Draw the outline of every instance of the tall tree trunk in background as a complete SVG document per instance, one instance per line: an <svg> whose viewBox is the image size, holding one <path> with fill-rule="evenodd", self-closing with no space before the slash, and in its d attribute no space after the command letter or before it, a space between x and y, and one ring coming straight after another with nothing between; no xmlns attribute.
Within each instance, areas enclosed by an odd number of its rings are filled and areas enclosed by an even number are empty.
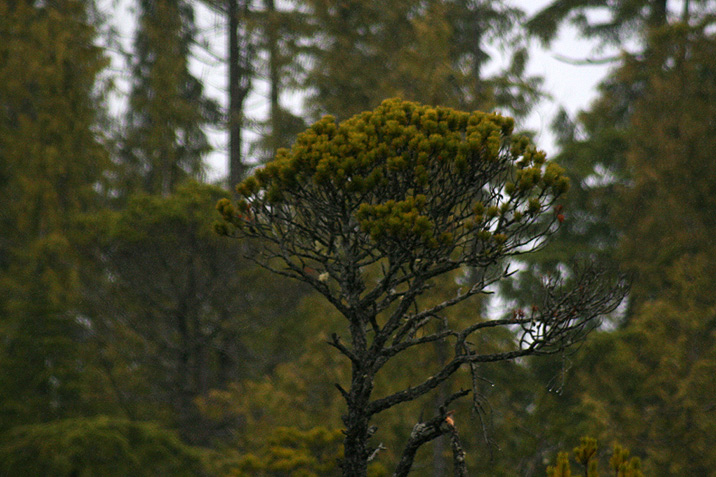
<svg viewBox="0 0 716 477"><path fill-rule="evenodd" d="M667 24L667 0L654 0L652 7L650 12L649 23L651 27L659 27Z"/></svg>
<svg viewBox="0 0 716 477"><path fill-rule="evenodd" d="M248 7L248 0L228 0L229 30L228 34L229 60L229 110L228 114L229 144L229 186L232 190L241 180L246 170L246 165L243 159L242 149L243 145L242 130L244 123L244 104L250 90L251 82L251 68L252 50L249 40L249 32L242 20L246 18Z"/></svg>
<svg viewBox="0 0 716 477"><path fill-rule="evenodd" d="M690 16L690 0L685 0L682 8L681 21L688 24Z"/></svg>
<svg viewBox="0 0 716 477"><path fill-rule="evenodd" d="M280 140L278 136L280 129L281 114L279 102L280 80L279 74L278 43L277 25L278 19L276 13L275 0L265 0L266 18L265 30L269 59L269 84L270 116L271 140L269 144L268 156L273 159Z"/></svg>

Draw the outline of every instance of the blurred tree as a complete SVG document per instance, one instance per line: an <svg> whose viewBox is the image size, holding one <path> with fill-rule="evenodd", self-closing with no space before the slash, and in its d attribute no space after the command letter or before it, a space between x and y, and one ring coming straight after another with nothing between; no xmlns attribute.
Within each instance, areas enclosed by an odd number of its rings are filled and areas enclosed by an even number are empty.
<svg viewBox="0 0 716 477"><path fill-rule="evenodd" d="M501 2L474 0L431 0L423 3L403 0L330 2L323 0L306 0L311 19L320 34L316 36L312 65L306 80L306 87L310 92L309 105L312 116L330 113L343 119L376 106L385 98L397 95L413 100L470 110L484 110L505 109L518 116L526 114L540 94L540 79L526 76L527 51L515 26L522 17L522 12ZM484 71L496 60L488 53L490 47L504 48L508 52L509 64L499 66L497 74L489 75Z"/></svg>
<svg viewBox="0 0 716 477"><path fill-rule="evenodd" d="M582 437L579 446L574 448L573 453L574 459L580 468L583 468L585 477L599 477L600 468L597 451L597 440L592 438ZM645 477L641 470L641 462L639 458L635 457L629 459L629 451L623 448L619 445L615 443L612 455L609 461L609 467L616 477ZM571 477L572 473L568 452L559 452L556 464L547 468L547 477Z"/></svg>
<svg viewBox="0 0 716 477"><path fill-rule="evenodd" d="M247 168L247 162L243 157L243 130L246 121L244 107L245 101L250 91L255 69L254 63L256 46L253 30L248 23L250 0L226 0L226 2L217 2L218 7L224 11L227 16L228 38L228 93L229 109L227 115L229 142L228 184L231 189L242 180Z"/></svg>
<svg viewBox="0 0 716 477"><path fill-rule="evenodd" d="M121 158L124 168L120 175L119 192L140 191L167 196L186 178L199 179L203 172L202 156L211 150L203 126L219 121L218 111L215 105L204 97L202 84L189 72L189 57L195 34L193 6L185 0L140 0L138 26L136 33L134 61L132 67L133 85L130 95Z"/></svg>
<svg viewBox="0 0 716 477"><path fill-rule="evenodd" d="M651 38L652 54L644 59L629 57L623 69L631 75L631 81L643 84L644 93L635 103L629 131L628 167L631 172L631 183L624 189L623 200L615 221L625 233L620 245L620 260L639 274L638 299L657 298L663 290L671 287L669 268L675 265L680 267L687 256L695 263L706 262L716 255L713 237L716 232L716 181L711 173L712 161L709 151L714 145L716 126L710 118L716 116L716 83L716 63L713 56L716 51L716 37L706 31L708 23L694 28L680 25L662 31ZM712 301L704 296L704 304ZM713 273L704 269L706 275Z"/></svg>
<svg viewBox="0 0 716 477"><path fill-rule="evenodd" d="M311 25L307 20L307 16L300 8L300 2L278 5L275 0L263 0L263 9L254 13L254 22L260 34L258 43L259 53L263 51L265 59L257 61L259 69L268 80L269 92L269 117L259 125L260 139L252 143L249 153L255 155L258 162L262 163L273 159L278 149L282 147L288 147L294 142L296 135L308 127L303 119L281 103L281 95L301 88L301 79L305 76L306 42L313 32Z"/></svg>
<svg viewBox="0 0 716 477"><path fill-rule="evenodd" d="M98 125L102 96L96 79L108 63L94 43L96 31L90 22L88 1L60 0L55 2L3 1L1 2L0 8L0 120L0 197L0 332L0 431L16 424L38 422L75 413L88 404L80 399L82 365L78 343L80 336L77 308L78 261L72 250L73 222L78 214L93 210L100 204L103 176L109 160Z"/></svg>
<svg viewBox="0 0 716 477"><path fill-rule="evenodd" d="M575 255L616 262L641 275L632 295L632 304L650 294L658 294L664 286L665 267L687 253L700 253L712 248L709 241L713 205L710 197L712 186L707 175L708 162L703 158L711 133L709 101L713 93L708 77L713 66L707 56L712 49L712 37L705 32L712 20L707 19L694 26L678 23L651 30L646 39L649 54L623 55L620 65L601 86L602 94L587 113L581 113L575 125L563 113L554 124L560 131L561 153L554 159L567 169L574 187L564 203L565 224L555 237L555 247L529 257L528 271L554 272ZM529 291L529 280L524 279L515 286ZM533 284L537 275L531 274ZM656 248L646 244L659 244Z"/></svg>
<svg viewBox="0 0 716 477"><path fill-rule="evenodd" d="M648 72L643 95L635 104L629 131L628 163L633 182L623 191L618 223L623 233L618 256L624 265L639 275L632 298L633 313L623 331L612 340L613 357L601 356L602 366L612 363L611 373L631 373L642 377L633 393L626 394L599 379L594 381L594 404L622 434L621 441L648 457L649 472L658 475L709 473L715 457L711 449L716 441L711 419L705 415L712 409L712 400L703 394L714 387L714 380L706 377L716 363L712 352L715 327L713 316L714 259L716 252L712 238L715 230L713 194L716 190L716 182L708 171L712 162L708 153L714 138L713 110L716 38L701 27L676 26L653 34L650 55L645 59L631 58L624 69L640 76ZM600 365L591 375L602 375L606 372Z"/></svg>
<svg viewBox="0 0 716 477"><path fill-rule="evenodd" d="M340 430L332 430L322 427L317 427L307 431L301 431L291 428L279 427L267 438L267 444L260 455L247 454L241 457L231 470L227 477L268 477L278 475L293 477L326 477L335 476L339 470L338 465L341 454L341 443L343 435ZM377 477L388 473L373 473L368 474Z"/></svg>
<svg viewBox="0 0 716 477"><path fill-rule="evenodd" d="M673 290L661 299L640 308L625 329L610 333L600 333L591 340L575 362L565 389L578 398L577 402L561 408L562 413L580 408L580 418L591 423L592 430L601 440L615 438L644 457L644 473L656 476L709 474L716 458L712 450L716 439L716 429L711 418L713 407L712 393L716 387L712 374L716 366L713 352L714 320L703 316L713 316L713 307L703 309L691 287L696 284L685 279L680 290Z"/></svg>
<svg viewBox="0 0 716 477"><path fill-rule="evenodd" d="M341 360L325 345L330 339L327 329L342 335L349 331L338 327L340 316L332 306L314 293L303 298L296 319L292 321L293 336L303 335L302 354L275 367L267 375L233 384L224 390L214 390L199 402L203 413L222 427L236 429L232 439L226 442L233 449L256 456L266 451L266 437L282 426L305 430L313 428L318 423L337 423L344 412L341 396L335 392L335 383L350 380L350 364ZM461 429L486 425L491 443L484 443L484 432L470 432L462 436L465 448L469 449L467 460L471 475L515 475L515 459L529 457L519 445L526 437L524 427L528 427L520 413L527 404L521 397L531 395L524 390L514 393L512 381L520 382L526 388L532 385L521 366L511 362L480 367L480 416L470 416L470 403L455 403L453 407ZM373 438L385 446L380 455L380 461L389 468L397 464L403 443L409 438L410 430L404 423L414 421L416 415L431 415L451 393L472 385L469 371L461 370L456 375L456 379L434 395L387 410L380 415L380 426ZM449 353L439 349L424 349L419 353L406 357L397 357L387 365L376 378L375 393L384 394L397 387L406 387L424 377L423 370L434 367L441 351L443 357ZM417 453L414 468L419 469L431 468L431 475L449 475L452 458L449 446L449 438L445 437L446 442L440 446L437 438L432 444L432 452L424 451ZM451 322L458 323L476 319L476 300L469 300L454 307L446 314ZM500 339L483 339L479 345L486 350L499 350L513 345L512 334L505 330ZM453 280L440 280L426 294L426 299L435 302L456 284ZM452 275L459 278L462 286L468 286L462 271ZM487 458L498 446L500 451ZM514 427L505 426L505 419Z"/></svg>
<svg viewBox="0 0 716 477"><path fill-rule="evenodd" d="M59 420L48 424L17 427L0 439L0 471L3 475L26 476L52 475L57 477L94 476L122 477L167 475L193 477L207 475L205 462L210 456L202 449L189 447L182 443L176 434L151 423L142 423L104 417Z"/></svg>
<svg viewBox="0 0 716 477"><path fill-rule="evenodd" d="M375 431L369 424L376 414L429 393L464 366L473 369L477 363L506 360L529 355L559 352L584 336L592 319L615 308L624 294L623 282L615 286L603 280L599 272L589 271L580 277L575 290L562 290L554 283L540 307L504 320L479 320L453 328L440 316L443 310L484 292L485 287L505 276L500 260L526 251L526 245L542 242L558 220L537 227L538 218L548 212L569 184L559 168L544 162L544 154L535 150L526 138L512 138L512 119L477 112L471 114L443 108L436 109L392 99L339 125L327 116L298 137L296 145L237 187L240 198L235 207L226 198L217 204L226 221L218 229L225 234L252 239L258 248L246 254L269 270L310 284L342 314L350 331L348 345L335 333L329 342L351 362L352 374L348 390L338 385L346 403L343 475L366 476L367 463L375 456L369 441ZM394 357L414 355L425 345L443 341L451 343L451 353L419 384L373 398L377 373ZM408 475L417 450L424 444L456 429L446 421L447 405L470 393L469 389L447 396L435 417L415 425L398 463L396 475ZM479 269L469 290L421 308L419 298L431 285L432 279L467 266ZM521 328L521 337L512 349L495 352L475 351L475 340L513 324ZM368 280L370 268L379 278Z"/></svg>
<svg viewBox="0 0 716 477"><path fill-rule="evenodd" d="M346 363L338 359L325 344L329 338L324 330L325 322L336 318L336 312L315 294L308 294L300 301L295 317L284 317L288 332L280 335L291 336L296 342L283 341L285 348L298 350L295 355L283 356L283 362L277 364L262 374L258 373L232 383L224 389L213 389L206 395L198 399L199 408L205 416L221 426L233 429L235 433L227 444L244 452L257 453L267 445L266 437L282 426L305 430L310 429L318 425L339 421L342 411L340 399L335 392L334 383L343 381L350 376L350 370Z"/></svg>
<svg viewBox="0 0 716 477"><path fill-rule="evenodd" d="M609 130L616 132L612 144L619 167L610 171L602 186L592 175L592 184L613 195L600 203L603 195L588 191L586 204L610 204L611 212L600 217L600 230L611 231L611 238L603 241L608 247L593 246L585 252L615 261L636 275L625 319L592 338L577 357L572 357L560 407L539 408L535 411L545 423L572 413L578 416L572 423L561 421L568 434L578 420L592 435L616 437L645 458L644 469L650 475L708 475L713 464L715 435L711 423L712 400L703 394L714 387L714 380L706 377L716 362L711 352L714 331L712 294L714 270L713 174L709 173L713 133L713 82L715 37L709 33L710 20L698 25L676 24L652 31L648 38L649 55L625 55L598 104L585 118L606 126L563 151L577 161L583 153L587 164L609 157ZM577 207L573 213L568 206L566 223L576 222L564 232L588 230L590 217ZM564 242L565 255L583 250ZM633 92L614 103L614 92ZM606 104L622 105L614 109L599 109ZM564 240L561 229L555 238ZM546 268L546 260L537 265ZM608 123L618 125L616 131Z"/></svg>
<svg viewBox="0 0 716 477"><path fill-rule="evenodd" d="M629 127L634 102L640 94L641 85L627 79L628 72L618 69L599 87L601 94L588 111L581 112L574 123L563 110L553 122L560 149L553 161L563 166L570 181L570 191L555 207L555 214L563 217L563 223L552 239L550 246L520 259L520 271L510 279L501 282L501 293L514 307L528 307L542 287L541 283L545 276L569 276L569 271L575 262L586 260L597 262L609 267L619 266L615 251L618 245L621 232L614 219L621 200L620 194L631 179L626 157L629 145Z"/></svg>
<svg viewBox="0 0 716 477"><path fill-rule="evenodd" d="M311 29L300 6L300 2L277 2L273 0L254 2L243 0L201 0L205 5L226 18L227 82L228 109L225 115L225 122L229 137L228 158L228 184L231 189L239 183L253 164L272 159L277 148L290 145L296 134L305 128L304 121L281 103L281 95L285 92L298 87L298 79L303 73L303 45ZM263 121L250 117L246 109L246 102L252 92L263 91L257 83L268 82L268 117ZM252 141L247 148L246 129L259 134L259 139Z"/></svg>
<svg viewBox="0 0 716 477"><path fill-rule="evenodd" d="M180 426L184 437L203 442L221 429L208 428L196 411L194 400L211 389L224 387L233 381L255 376L284 359L286 351L279 343L283 326L267 327L267 322L288 314L303 291L297 286L275 285L262 273L240 258L240 251L212 233L209 205L228 194L219 188L189 183L178 188L167 198L144 195L133 197L124 211L104 213L87 220L86 250L91 253L98 270L87 270L85 288L87 330L96 346L97 358L107 371L95 387L96 392L117 400L130 418L157 418L157 414Z"/></svg>
<svg viewBox="0 0 716 477"><path fill-rule="evenodd" d="M710 23L709 1L673 2L661 0L616 1L609 4L579 0L554 1L535 15L528 24L530 31L548 43L555 38L561 24L573 22L584 35L609 45L621 45L628 40L637 40L630 46L635 50L633 54L622 53L610 59L619 62L600 86L600 97L574 121L562 110L553 123L561 151L553 160L567 169L573 188L563 204L565 223L555 238L554 246L542 253L529 256L527 269L516 286L526 292L535 287L540 274L553 273L560 267L566 267L570 257L579 256L613 263L624 220L619 219L627 214L619 205L623 202L621 194L631 183L635 169L627 160L631 146L643 137L631 129L637 104L643 97L653 76L659 74L660 68L671 69L669 56L663 53L668 40L656 41L657 37L679 29L685 24L701 25Z"/></svg>
<svg viewBox="0 0 716 477"><path fill-rule="evenodd" d="M665 0L617 0L607 3L584 0L555 0L537 13L527 24L528 29L545 43L551 42L557 35L561 25L568 22L576 26L583 36L597 39L604 44L620 46L631 40L645 41L651 29L660 28L676 20L687 21L695 14L708 16L711 0L697 0L681 2Z"/></svg>

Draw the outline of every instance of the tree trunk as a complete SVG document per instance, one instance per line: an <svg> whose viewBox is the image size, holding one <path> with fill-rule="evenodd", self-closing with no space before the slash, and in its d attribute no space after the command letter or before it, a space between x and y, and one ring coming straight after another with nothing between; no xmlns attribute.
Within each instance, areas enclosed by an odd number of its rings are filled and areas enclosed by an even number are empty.
<svg viewBox="0 0 716 477"><path fill-rule="evenodd" d="M668 0L653 0L649 20L650 26L654 28L662 26L666 24L668 19L667 14L668 14L667 3Z"/></svg>
<svg viewBox="0 0 716 477"><path fill-rule="evenodd" d="M448 467L445 457L446 445L446 439L443 437L439 437L433 441L433 477L446 477L448 474ZM437 363L442 367L447 360L448 351L447 349L448 343L444 342L436 342L435 347ZM448 396L447 383L442 383L437 389L434 405L434 409L438 411L440 407L444 403Z"/></svg>
<svg viewBox="0 0 716 477"><path fill-rule="evenodd" d="M346 427L344 445L344 458L342 463L343 477L365 477L367 473L367 462L369 454L368 441L370 437L368 407L373 386L373 373L367 356L367 339L365 329L365 324L368 320L355 315L351 321L351 335L353 351L357 357L356 361L352 362L352 371L351 388L346 398L348 410L347 415L343 417Z"/></svg>
<svg viewBox="0 0 716 477"><path fill-rule="evenodd" d="M243 178L245 171L245 166L242 156L242 132L244 116L243 106L250 88L250 73L249 69L250 53L250 46L247 38L242 42L240 27L240 16L248 8L242 0L228 0L229 30L228 34L229 64L229 107L228 118L229 140L229 186L232 190Z"/></svg>
<svg viewBox="0 0 716 477"><path fill-rule="evenodd" d="M273 158L279 146L280 139L279 135L280 125L279 93L280 89L280 83L278 61L278 46L277 23L275 3L274 0L265 0L267 15L266 34L268 43L269 63L269 87L271 140L269 146L269 157Z"/></svg>
<svg viewBox="0 0 716 477"><path fill-rule="evenodd" d="M362 402L360 400L350 403L346 418L346 433L344 441L344 458L342 463L343 477L365 477L367 474L367 463L368 451L367 447L368 435L368 418L365 411L368 402Z"/></svg>
<svg viewBox="0 0 716 477"><path fill-rule="evenodd" d="M681 17L681 21L686 24L688 24L690 19L690 0L685 0L683 4Z"/></svg>

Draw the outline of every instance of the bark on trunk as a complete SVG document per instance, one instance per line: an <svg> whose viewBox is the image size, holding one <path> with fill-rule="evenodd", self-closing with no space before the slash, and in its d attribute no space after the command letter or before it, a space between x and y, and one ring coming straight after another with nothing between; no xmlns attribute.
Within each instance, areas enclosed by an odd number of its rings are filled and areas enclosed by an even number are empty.
<svg viewBox="0 0 716 477"><path fill-rule="evenodd" d="M358 359L352 363L351 389L346 397L348 411L343 421L346 426L344 445L344 459L342 463L343 477L365 477L367 473L367 461L369 454L368 442L370 438L368 406L373 387L373 373L371 369L371 364L367 356L367 339L365 331L365 324L369 319L356 315L351 320L351 334L353 350Z"/></svg>
<svg viewBox="0 0 716 477"><path fill-rule="evenodd" d="M368 435L368 420L365 414L365 407L356 402L355 405L349 406L347 418L347 424L346 435L344 441L344 458L342 463L343 477L365 477L367 474L367 463L368 451L367 447Z"/></svg>

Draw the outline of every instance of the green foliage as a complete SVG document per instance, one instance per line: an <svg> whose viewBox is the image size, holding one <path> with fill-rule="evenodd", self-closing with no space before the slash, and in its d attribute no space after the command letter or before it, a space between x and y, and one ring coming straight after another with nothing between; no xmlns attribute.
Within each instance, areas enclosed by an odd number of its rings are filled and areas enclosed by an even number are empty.
<svg viewBox="0 0 716 477"><path fill-rule="evenodd" d="M582 436L580 445L573 450L574 460L583 470L585 477L599 477L600 473L599 463L597 451L597 439ZM613 446L613 453L609 460L609 467L611 474L620 477L645 477L641 470L641 463L638 457L629 458L629 451L617 444ZM555 465L547 467L547 477L572 477L572 472L568 452L559 452Z"/></svg>
<svg viewBox="0 0 716 477"><path fill-rule="evenodd" d="M136 53L133 68L134 85L130 96L127 117L127 129L122 140L122 167L119 188L120 194L129 190L167 195L186 178L199 179L203 171L202 157L210 148L203 127L218 120L217 108L203 96L202 85L189 71L189 57L195 34L193 5L184 0L142 0L139 4L139 19L135 42Z"/></svg>
<svg viewBox="0 0 716 477"><path fill-rule="evenodd" d="M616 223L623 232L618 258L639 276L632 301L634 313L624 331L626 343L617 348L630 367L642 378L632 398L623 395L609 411L615 421L624 420L624 433L630 437L619 439L634 449L644 448L649 460L645 464L668 473L698 474L707 471L711 458L708 452L697 457L692 451L714 440L713 430L695 410L704 404L693 377L713 365L713 356L707 351L713 332L713 321L696 318L710 315L714 303L710 296L713 273L710 268L715 252L711 238L714 232L712 192L714 188L712 161L708 159L715 132L707 119L713 112L714 88L708 77L715 69L712 53L715 49L714 37L701 29L679 26L659 32L650 38L650 56L641 59L629 58L623 68L623 77L641 88L643 93L634 103L629 131L628 168L633 171L630 187L624 189ZM642 429L637 420L645 412L655 415L648 429ZM659 445L656 435L668 433L669 446ZM711 388L710 381L704 381L699 389ZM621 365L618 372L627 372Z"/></svg>
<svg viewBox="0 0 716 477"><path fill-rule="evenodd" d="M504 317L535 316L545 273L556 277L573 256L619 264L638 274L628 308L573 355L481 365L478 374L462 367L430 394L381 412L374 440L387 446L376 457L387 466L396 462L418 416L431 416L449 394L478 382L476 401L452 405L472 475L544 474L546 457L584 434L621 442L644 458L643 471L652 475L710 475L716 466L714 301L715 247L713 152L716 56L708 2L618 1L603 3L578 0L553 2L529 23L535 34L548 41L569 20L584 34L610 45L637 38L638 54L623 54L588 112L557 120L561 153L550 163L525 139L513 136L511 120L496 114L464 113L393 100L342 123L325 117L241 186L237 204L218 188L181 182L200 175L208 145L203 128L218 117L187 65L197 39L191 2L183 0L141 0L127 129L113 168L105 144L100 77L107 63L98 45L90 3L76 0L52 2L0 1L0 432L0 474L19 475L336 475L343 435L315 424L337 425L345 411L333 384L351 382L350 361L337 359L325 342L340 348L351 324L319 297L275 279L239 257L242 251L286 275L303 278L341 308L356 311L370 344L403 300L407 304L399 324L460 295L480 279L476 268L515 251L538 232L555 233L556 242L526 264L533 274L510 289L519 304ZM539 80L526 76L520 11L498 2L465 0L298 2L293 10L269 0L245 3L240 26L246 40L246 77L266 76L270 83L271 115L251 153L270 158L305 127L303 120L279 105L278 94L291 88L309 90L310 115L329 111L345 119L393 95L461 109L506 110L522 116L539 95ZM374 400L413 388L453 359L454 342L428 342L444 327L484 326L483 301L473 299L439 313L439 319L386 337L387 343L425 343L391 358L372 382ZM622 447L601 458L593 440L584 440L572 455L561 453L548 475L600 475L639 476L642 470ZM493 327L471 338L465 350L498 356L516 345L512 331ZM212 234L209 205L221 199L224 233L270 238L263 255L248 242L231 248ZM421 472L444 476L451 456L444 436L424 448L415 458ZM206 451L188 447L162 426L108 417L66 419L99 414L154 419L179 428L185 438L215 444L224 451L205 466ZM384 307L373 323L360 305L372 291ZM126 209L95 214L110 190ZM489 53L500 49L511 57L497 73ZM406 294L416 278L423 288L419 297ZM297 239L293 251L277 236ZM385 468L375 464L370 472L385 476ZM132 195L139 189L165 197ZM484 421L488 438L475 431ZM284 267L279 261L298 251Z"/></svg>
<svg viewBox="0 0 716 477"><path fill-rule="evenodd" d="M335 475L339 472L338 464L342 453L341 444L344 436L340 430L330 430L324 427L316 427L306 431L301 431L295 428L279 427L268 437L262 455L244 455L226 477L274 476L279 475L290 477L327 477Z"/></svg>
<svg viewBox="0 0 716 477"><path fill-rule="evenodd" d="M577 463L588 469L593 457L595 457L597 450L597 440L593 438L583 437L579 446L573 449L574 457Z"/></svg>
<svg viewBox="0 0 716 477"><path fill-rule="evenodd" d="M304 84L311 93L309 105L314 116L330 113L344 119L377 106L386 97L399 96L409 100L467 110L507 110L517 116L524 116L540 95L541 79L526 75L527 49L519 31L515 27L523 18L522 11L503 2L464 0L433 0L422 2L403 0L354 0L338 4L323 0L304 1L309 10L309 19L320 33L311 52L312 63ZM506 52L510 61L507 66L496 65L492 53L493 49ZM487 74L488 69L497 73Z"/></svg>
<svg viewBox="0 0 716 477"><path fill-rule="evenodd" d="M370 451L364 447L373 432L366 427L372 415L394 407L397 403L413 401L440 386L443 401L449 400L447 381L457 375L462 364L469 364L470 385L477 396L477 363L499 361L530 354L557 352L583 336L590 319L614 308L623 295L621 283L613 288L596 275L580 275L581 286L569 292L554 286L549 297L566 295L507 320L482 320L474 311L461 320L451 320L447 311L484 290L489 280L501 277L500 260L528 250L527 244L538 244L557 227L560 217L551 213L551 207L569 185L560 166L546 163L544 153L536 150L525 137L512 137L513 120L495 114L465 113L446 108L433 108L397 99L384 101L379 108L338 124L328 116L300 136L291 150L281 150L276 159L237 186L237 201L222 199L216 204L225 221L217 226L220 233L253 240L252 258L271 271L306 282L325 297L346 320L338 328L351 336L348 345L334 332L328 342L352 362L351 391L339 387L347 403L344 475L362 475ZM381 385L392 368L424 349L433 349L442 357L427 365L433 372L417 386ZM423 434L412 433L400 463L412 461ZM523 341L500 333L507 324L522 324ZM427 293L439 283L453 290L466 285L468 292ZM436 428L430 440L440 436L442 428ZM431 420L437 427L444 421L438 418ZM448 278L462 269L464 276ZM370 401L373 391L381 398ZM471 267L478 267L474 274L466 272Z"/></svg>
<svg viewBox="0 0 716 477"><path fill-rule="evenodd" d="M557 461L555 465L547 467L547 477L571 477L571 469L569 461L569 454L566 452L560 452L557 457Z"/></svg>
<svg viewBox="0 0 716 477"><path fill-rule="evenodd" d="M90 207L96 198L95 186L101 179L102 170L108 165L106 154L94 129L100 116L99 97L92 94L97 77L107 64L101 50L93 45L96 32L87 22L85 2L65 0L44 7L36 7L27 2L4 2L0 9L0 27L4 40L0 46L0 94L3 104L3 113L0 117L0 151L2 162L12 173L2 191L3 217L13 217L17 220L12 228L5 229L5 233L47 233L67 225L68 213Z"/></svg>
<svg viewBox="0 0 716 477"><path fill-rule="evenodd" d="M317 423L338 423L345 411L340 395L336 392L334 383L346 382L350 376L350 368L346 362L338 359L327 343L326 328L342 333L339 317L329 304L310 294L301 303L293 333L303 332L303 341L296 345L303 351L299 358L276 366L270 373L258 379L243 380L223 390L214 390L199 401L202 413L217 423L235 424L235 448L260 456L268 446L266 437L283 425L308 430ZM519 451L507 450L513 442L521 442L528 436L518 428L505 433L500 424L504 421L519 426L518 414L526 405L508 384L515 380L528 386L523 371L512 362L481 368L481 378L498 384L484 389L484 399L490 403L500 428L497 437L505 455L521 455ZM447 386L434 396L388 410L381 414L376 437L387 448L379 453L378 460L389 468L397 462L401 446L410 433L405 424L414 422L417 416L430 414L439 403L440 397L471 385L469 373L463 371ZM388 393L397 386L407 386L420 380L425 370L443 362L448 354L444 346L434 346L410 353L390 363L375 384L376 393L380 395ZM490 452L489 444L484 442L482 432L465 433L463 440L467 452L468 467L478 475L510 475L514 473L514 462L484 459ZM418 454L415 467L436 469L448 465L452 458L448 447L435 444L436 448ZM452 296L455 279L468 284L462 273L456 273L437 282L421 303L428 305ZM495 351L507 348L513 341L510 333L497 331L481 340L481 349ZM473 318L480 305L474 300L452 309L448 315L451 322L461 323ZM480 425L471 413L470 402L454 405L461 427Z"/></svg>
<svg viewBox="0 0 716 477"><path fill-rule="evenodd" d="M668 281L670 267L677 266L688 256L696 263L703 263L716 254L712 239L716 226L712 213L716 208L716 182L712 179L713 165L709 151L713 147L716 130L707 118L715 113L716 88L711 80L716 71L716 64L713 55L716 50L716 38L699 27L691 28L681 25L661 32L651 37L651 55L645 59L629 58L624 67L629 80L642 86L643 93L635 104L630 130L629 153L627 165L632 172L632 184L623 191L623 205L615 222L625 234L620 246L620 260L640 274L639 297L645 297L674 285ZM637 203L639 212L632 210Z"/></svg>
<svg viewBox="0 0 716 477"><path fill-rule="evenodd" d="M325 328L328 322L336 322L336 313L322 300L313 293L303 298L297 308L297 317L289 322L286 331L278 335L283 353L287 348L294 349L296 354L286 357L283 362L268 368L265 374L242 379L229 385L224 389L214 389L197 401L202 414L214 422L237 426L237 433L232 445L255 452L266 445L266 437L280 427L307 429L315 427L317 423L339 423L343 411L339 396L335 391L334 382L344 382L350 375L350 370L346 363L337 359L331 349L326 344L327 338ZM263 338L262 343L268 343L269 339ZM288 318L279 316L275 321ZM289 334L295 342L288 341Z"/></svg>
<svg viewBox="0 0 716 477"><path fill-rule="evenodd" d="M699 284L687 279L688 275L701 273L694 266L684 264L680 290L673 290L660 299L638 307L626 328L618 333L601 337L593 350L586 350L575 385L584 389L583 404L589 411L591 419L602 423L618 440L645 457L644 468L650 475L699 474L708 473L714 461L710 448L716 437L716 430L711 419L708 394L715 390L713 379L707 377L715 367L713 320L702 318L713 314L713 304L706 306L701 302L701 292L694 293Z"/></svg>
<svg viewBox="0 0 716 477"><path fill-rule="evenodd" d="M96 82L108 62L95 43L96 31L89 21L89 7L85 1L61 0L48 3L13 1L0 3L0 147L0 204L0 336L0 430L15 424L36 422L73 414L85 406L79 396L81 376L80 330L76 321L78 260L73 251L74 220L78 214L95 209L99 204L103 173L109 162L99 127L103 89Z"/></svg>
<svg viewBox="0 0 716 477"><path fill-rule="evenodd" d="M131 421L100 416L93 418L81 418L56 421L49 423L14 428L4 435L0 443L0 471L3 475L24 476L50 475L59 477L84 476L104 476L119 477L169 475L193 477L204 475L205 450L189 447L182 443L175 433L161 428L158 424Z"/></svg>
<svg viewBox="0 0 716 477"><path fill-rule="evenodd" d="M691 17L691 26L676 23L639 32L645 40L642 54L625 55L601 87L599 99L572 124L564 115L560 120L562 151L555 160L567 169L573 186L563 204L566 221L554 237L554 245L530 257L531 279L519 281L511 291L525 304L530 303L541 273L556 273L574 254L614 263L634 272L635 279L628 307L601 332L594 334L577 356L565 356L561 361L529 363L537 387L549 386L559 393L536 392L529 400L536 408L526 422L542 423L533 447L536 460L550 447L563 447L564 438L576 439L587 432L603 441L615 438L644 458L643 471L651 475L708 475L713 465L712 448L715 441L711 418L704 414L713 380L703 378L714 363L710 349L714 326L712 317L713 259L713 161L707 160L714 136L710 118L713 114L713 37Z"/></svg>
<svg viewBox="0 0 716 477"><path fill-rule="evenodd" d="M289 312L303 293L299 287L272 282L239 256L238 250L212 232L213 215L210 205L228 194L218 187L187 182L168 197L141 195L130 198L126 210L89 216L85 222L84 249L88 260L100 270L86 270L84 307L97 361L103 364L104 372L93 387L93 392L118 401L124 411L135 418L147 418L173 410L173 421L180 426L184 436L199 440L208 439L213 432L198 415L193 400L215 388L225 388L231 381L253 377L284 359L287 352L280 344L290 342L284 335L290 327ZM270 327L266 324L282 319L286 321Z"/></svg>
<svg viewBox="0 0 716 477"><path fill-rule="evenodd" d="M386 254L398 247L415 256L436 259L458 251L475 264L516 246L537 216L547 210L552 202L568 188L568 181L557 166L541 169L546 158L523 138L511 138L513 120L496 115L476 112L469 114L445 108L432 108L398 100L388 100L374 111L362 114L337 125L331 116L322 119L300 136L292 149L280 151L276 160L236 187L240 197L235 207L226 199L217 206L227 222L219 230L230 234L235 229L241 234L263 234L273 227L281 227L289 206L305 222L321 225L305 231L299 228L284 229L301 247L329 246L335 231L329 223L322 223L315 211L334 214L342 220L352 220L371 238L368 242L352 244L359 248L377 249ZM484 196L482 187L496 187L495 181L510 180L519 185L505 195ZM480 244L478 253L470 244L476 235ZM320 248L308 256L320 254Z"/></svg>
<svg viewBox="0 0 716 477"><path fill-rule="evenodd" d="M644 146L658 142L657 138L674 136L666 133L653 134L661 128L693 132L693 138L673 138L669 154L694 154L676 148L677 143L694 145L695 149L704 150L704 146L696 146L695 138L710 137L706 131L698 131L700 121L691 121L683 116L709 114L701 108L683 105L700 96L687 91L705 86L704 78L686 71L692 68L697 70L707 63L706 55L691 62L677 60L693 47L686 44L693 40L696 51L709 51L708 40L701 29L709 22L706 12L698 2L684 2L679 11L673 1L615 1L607 7L579 0L552 2L528 23L533 32L547 40L555 37L561 24L575 22L585 35L620 44L628 37L638 37L637 51L612 58L615 66L600 87L600 97L573 121L562 112L553 124L560 141L561 151L553 160L567 169L573 187L564 203L565 224L555 237L554 245L542 254L531 257L533 272L550 273L576 255L607 262L653 264L650 277L660 276L656 271L664 263L640 255L645 249L640 241L630 245L621 241L630 248L617 257L615 252L625 229L644 222L643 217L656 221L663 215L658 211L644 211L643 202L655 193L634 184L655 166L649 164L655 157L660 163L665 154L652 148L646 153ZM658 223L662 230L685 230L670 219ZM664 101L671 102L658 110L644 111L647 103L657 104ZM665 77L671 77L672 91L666 91ZM673 240L666 237L660 247L669 248ZM605 10L605 16L591 15L598 9ZM528 289L527 277L520 287ZM654 183L656 175L652 173L650 182ZM678 111L676 116L665 111Z"/></svg>

